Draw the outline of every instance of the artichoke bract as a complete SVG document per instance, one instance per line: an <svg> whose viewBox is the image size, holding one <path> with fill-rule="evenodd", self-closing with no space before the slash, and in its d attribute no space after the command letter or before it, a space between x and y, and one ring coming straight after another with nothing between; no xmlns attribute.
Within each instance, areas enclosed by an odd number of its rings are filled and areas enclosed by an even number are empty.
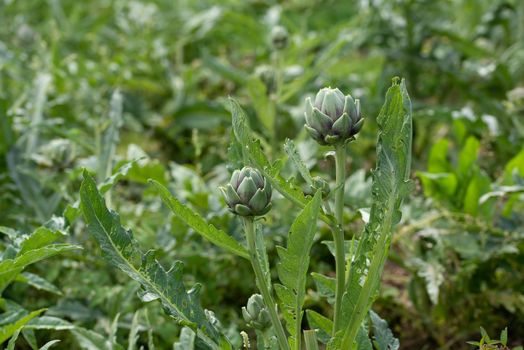
<svg viewBox="0 0 524 350"><path fill-rule="evenodd" d="M242 307L242 314L244 319L249 326L255 329L263 331L271 326L271 322L269 313L267 309L264 304L262 296L258 294L253 294L249 299L246 307Z"/></svg>
<svg viewBox="0 0 524 350"><path fill-rule="evenodd" d="M238 215L245 216L260 216L265 214L271 209L271 203L272 189L270 184L258 170L250 167L245 167L240 170L235 170L232 175L230 183L225 186L220 188L224 196L230 211Z"/></svg>
<svg viewBox="0 0 524 350"><path fill-rule="evenodd" d="M316 95L314 102L309 98L306 99L306 109L305 116L306 122L305 127L311 136L319 143L323 145L332 145L354 139L354 137L362 128L364 119L362 118L360 110L360 103L358 99L354 99L349 94L345 96L339 89L323 88Z"/></svg>

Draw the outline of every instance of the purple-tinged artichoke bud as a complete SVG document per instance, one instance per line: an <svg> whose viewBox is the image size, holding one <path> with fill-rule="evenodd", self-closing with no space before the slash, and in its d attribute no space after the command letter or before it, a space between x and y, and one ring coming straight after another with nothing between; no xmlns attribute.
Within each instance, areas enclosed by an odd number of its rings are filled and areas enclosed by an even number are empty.
<svg viewBox="0 0 524 350"><path fill-rule="evenodd" d="M289 35L287 30L285 27L277 25L278 26L273 27L271 31L271 42L273 46L276 50L280 50L285 48L287 46L288 42L288 37Z"/></svg>
<svg viewBox="0 0 524 350"><path fill-rule="evenodd" d="M272 189L270 183L262 176L258 170L250 167L245 167L240 170L235 170L232 175L230 183L225 186L220 188L224 196L230 211L238 215L245 216L260 216L265 214L271 209L271 203Z"/></svg>
<svg viewBox="0 0 524 350"><path fill-rule="evenodd" d="M333 145L351 140L361 130L364 120L361 115L360 108L360 103L358 99L354 100L350 94L345 96L339 89L323 88L316 95L314 102L309 98L306 99L306 109L305 116L306 122L305 127L310 134L319 144L326 145Z"/></svg>
<svg viewBox="0 0 524 350"><path fill-rule="evenodd" d="M253 294L249 299L246 307L242 307L242 314L244 319L249 326L255 329L263 331L271 326L271 322L268 310L265 306L262 296L258 294Z"/></svg>

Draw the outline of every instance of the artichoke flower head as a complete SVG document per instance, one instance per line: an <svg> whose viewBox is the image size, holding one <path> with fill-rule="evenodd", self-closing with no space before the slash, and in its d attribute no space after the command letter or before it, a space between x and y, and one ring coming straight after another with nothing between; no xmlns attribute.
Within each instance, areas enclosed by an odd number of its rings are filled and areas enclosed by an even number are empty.
<svg viewBox="0 0 524 350"><path fill-rule="evenodd" d="M364 120L361 115L360 110L360 102L349 94L345 96L338 88L322 88L317 94L313 102L310 97L306 99L306 108L305 117L306 121L305 128L313 138L319 143L323 145L333 145L351 140L353 140L355 135L361 130Z"/></svg>
<svg viewBox="0 0 524 350"><path fill-rule="evenodd" d="M268 310L265 306L262 296L258 294L253 294L249 299L246 307L242 307L242 314L244 319L249 326L255 329L260 330L265 330L271 326L271 322Z"/></svg>
<svg viewBox="0 0 524 350"><path fill-rule="evenodd" d="M247 166L239 170L235 170L232 175L230 182L224 187L220 187L230 211L238 215L245 216L260 216L266 214L271 208L271 203L272 189L270 184L258 170Z"/></svg>

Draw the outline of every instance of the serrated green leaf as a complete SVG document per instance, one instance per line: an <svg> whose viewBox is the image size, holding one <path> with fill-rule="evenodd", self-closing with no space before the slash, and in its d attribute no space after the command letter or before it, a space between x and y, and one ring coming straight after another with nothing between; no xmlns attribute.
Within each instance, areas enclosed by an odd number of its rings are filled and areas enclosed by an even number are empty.
<svg viewBox="0 0 524 350"><path fill-rule="evenodd" d="M287 329L291 335L289 342L292 348L300 349L302 310L305 294L306 279L309 266L309 260L310 252L317 227L317 221L322 199L320 190L315 195L293 222L288 238L287 244L287 248L277 247L277 250L280 261L277 265L278 276L282 284L274 287L279 298Z"/></svg>
<svg viewBox="0 0 524 350"><path fill-rule="evenodd" d="M336 282L335 278L330 277L317 273L311 273L317 287L317 290L319 294L327 299L328 303L333 304L335 301L335 296Z"/></svg>
<svg viewBox="0 0 524 350"><path fill-rule="evenodd" d="M366 321L359 329L356 339L357 346L356 349L361 350L373 350L373 346L369 337L368 333L369 333Z"/></svg>
<svg viewBox="0 0 524 350"><path fill-rule="evenodd" d="M333 321L315 311L311 310L306 310L307 317L310 327L318 331L317 335L319 340L326 345L330 341L333 327Z"/></svg>
<svg viewBox="0 0 524 350"><path fill-rule="evenodd" d="M20 245L21 251L20 249L19 255L20 255L28 251L40 248L52 243L63 236L63 233L58 230L52 230L48 228L44 227L39 227L30 235L21 242Z"/></svg>
<svg viewBox="0 0 524 350"><path fill-rule="evenodd" d="M403 199L411 189L410 177L411 165L412 119L411 103L403 79L400 84L395 80L386 95L386 100L377 119L379 130L377 149L377 166L373 174L372 196L373 200L370 215L370 221L366 225L358 246L350 271L345 294L343 295L341 324L347 325L345 329L337 332L336 339L342 338L341 346L345 349L352 349L359 329L377 293L383 268L387 257L391 240L393 226L400 221L401 215L399 209Z"/></svg>
<svg viewBox="0 0 524 350"><path fill-rule="evenodd" d="M188 207L183 204L175 197L170 193L168 189L155 180L150 181L168 208L180 219L186 224L209 241L214 244L234 254L249 260L249 255L246 249L232 237L223 231L218 229L214 226L206 222L203 218Z"/></svg>
<svg viewBox="0 0 524 350"><path fill-rule="evenodd" d="M301 158L299 153L294 143L291 139L286 139L284 146L284 149L287 154L289 159L293 164L302 177L308 185L312 185L313 181L309 170Z"/></svg>
<svg viewBox="0 0 524 350"><path fill-rule="evenodd" d="M370 310L370 317L372 325L375 347L376 345L377 350L399 350L399 340L393 336L393 334L389 328L388 323L384 320L377 314L374 311Z"/></svg>
<svg viewBox="0 0 524 350"><path fill-rule="evenodd" d="M502 345L506 346L508 338L508 331L507 326L505 329L501 331L500 337L500 341Z"/></svg>
<svg viewBox="0 0 524 350"><path fill-rule="evenodd" d="M445 270L443 266L436 261L427 262L423 260L418 258L414 258L411 262L417 269L417 275L423 279L425 283L427 292L432 303L436 305L438 303L440 286L444 281L444 274Z"/></svg>
<svg viewBox="0 0 524 350"><path fill-rule="evenodd" d="M249 164L259 170L268 180L274 188L286 198L299 207L304 208L309 201L304 195L301 189L297 187L290 182L285 180L279 173L280 169L277 165L271 164L265 155L260 145L260 141L255 139L247 123L247 119L245 113L238 103L235 99L230 98L230 105L232 116L232 120L233 130L236 138L242 147L242 151ZM321 212L319 215L322 220L331 225L335 221L330 217Z"/></svg>
<svg viewBox="0 0 524 350"><path fill-rule="evenodd" d="M94 180L88 173L84 171L84 179L80 189L81 209L87 224L87 230L98 242L106 259L141 284L144 291L143 295L147 295L149 300L159 299L167 313L177 320L181 324L194 328L199 336L210 348L214 349L220 346L228 347L228 342L208 320L199 302L199 295L200 285L195 285L191 290L187 291L182 280L182 271L183 265L180 261L176 261L171 269L167 271L162 267L154 257L153 252L142 253L132 235L131 231L125 229L121 226L119 214L108 210Z"/></svg>

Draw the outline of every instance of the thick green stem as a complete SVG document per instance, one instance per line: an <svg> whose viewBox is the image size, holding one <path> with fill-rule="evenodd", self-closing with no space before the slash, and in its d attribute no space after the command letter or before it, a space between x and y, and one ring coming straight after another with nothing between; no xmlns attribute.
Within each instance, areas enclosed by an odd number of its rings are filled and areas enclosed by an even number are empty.
<svg viewBox="0 0 524 350"><path fill-rule="evenodd" d="M245 217L244 221L246 238L252 266L255 273L256 281L258 288L262 295L265 304L268 309L272 325L273 325L281 350L289 350L289 347L283 326L278 316L277 310L277 306L272 296L270 288L265 277L257 255L254 223L252 217Z"/></svg>
<svg viewBox="0 0 524 350"><path fill-rule="evenodd" d="M304 336L306 348L308 350L319 350L318 343L316 335L316 332L313 330L305 330L304 332Z"/></svg>
<svg viewBox="0 0 524 350"><path fill-rule="evenodd" d="M346 147L344 143L336 146L335 152L336 166L336 181L335 204L335 217L337 222L336 227L333 228L333 234L335 251L336 271L336 287L335 302L334 319L333 336L341 327L340 323L342 298L345 287L345 263L344 240L343 220L344 198L345 170L345 165Z"/></svg>

